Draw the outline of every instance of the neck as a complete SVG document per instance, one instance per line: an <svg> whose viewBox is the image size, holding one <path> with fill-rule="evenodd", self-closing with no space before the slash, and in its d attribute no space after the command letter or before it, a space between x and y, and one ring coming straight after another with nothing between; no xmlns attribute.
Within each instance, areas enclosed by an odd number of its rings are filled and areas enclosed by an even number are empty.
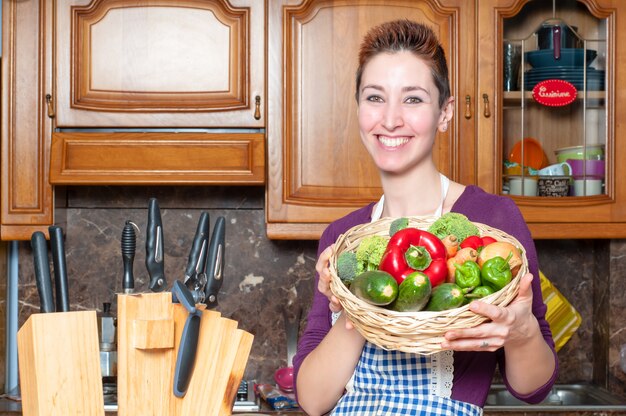
<svg viewBox="0 0 626 416"><path fill-rule="evenodd" d="M434 168L425 170L421 172L410 175L387 175L383 174L381 179L385 200L382 217L395 217L414 216L433 215L441 203L441 190L440 173Z"/></svg>

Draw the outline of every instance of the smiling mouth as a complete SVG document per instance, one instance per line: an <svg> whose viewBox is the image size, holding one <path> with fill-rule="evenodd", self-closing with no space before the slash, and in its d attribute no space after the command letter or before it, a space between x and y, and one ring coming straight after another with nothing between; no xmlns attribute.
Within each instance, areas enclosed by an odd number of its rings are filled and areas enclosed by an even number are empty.
<svg viewBox="0 0 626 416"><path fill-rule="evenodd" d="M407 137L391 137L379 135L378 134L377 138L380 143L384 146L390 148L400 147L401 146L409 142L410 139Z"/></svg>

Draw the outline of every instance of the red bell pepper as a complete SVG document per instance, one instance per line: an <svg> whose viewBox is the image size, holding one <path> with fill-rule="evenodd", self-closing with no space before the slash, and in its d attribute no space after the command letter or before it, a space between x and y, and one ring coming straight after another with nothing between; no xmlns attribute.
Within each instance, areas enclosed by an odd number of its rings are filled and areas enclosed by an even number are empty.
<svg viewBox="0 0 626 416"><path fill-rule="evenodd" d="M477 236L469 236L463 240L460 244L459 248L464 248L469 247L475 250L479 251L479 249L492 243L498 241L492 237L488 236L481 237Z"/></svg>
<svg viewBox="0 0 626 416"><path fill-rule="evenodd" d="M429 277L432 288L445 281L448 272L446 262L447 252L444 244L438 237L427 231L414 228L405 228L395 233L389 241L380 262L379 269L390 273L400 284L409 274L418 270L423 272Z"/></svg>

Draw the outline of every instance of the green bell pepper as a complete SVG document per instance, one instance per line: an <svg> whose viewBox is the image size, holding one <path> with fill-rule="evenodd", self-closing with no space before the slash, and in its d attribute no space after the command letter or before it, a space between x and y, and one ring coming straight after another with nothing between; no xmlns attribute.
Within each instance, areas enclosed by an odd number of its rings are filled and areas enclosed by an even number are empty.
<svg viewBox="0 0 626 416"><path fill-rule="evenodd" d="M468 259L467 261L460 265L455 263L455 281L458 286L462 288L473 288L481 285L481 270L477 263Z"/></svg>
<svg viewBox="0 0 626 416"><path fill-rule="evenodd" d="M512 255L512 253L510 253L506 260L500 256L496 256L488 260L482 265L481 276L483 285L490 286L495 292L505 287L512 279L512 274L510 266L508 262Z"/></svg>
<svg viewBox="0 0 626 416"><path fill-rule="evenodd" d="M473 289L470 293L466 295L466 298L473 299L477 299L485 297L494 293L495 293L493 289L491 287L482 285L484 286L479 286Z"/></svg>

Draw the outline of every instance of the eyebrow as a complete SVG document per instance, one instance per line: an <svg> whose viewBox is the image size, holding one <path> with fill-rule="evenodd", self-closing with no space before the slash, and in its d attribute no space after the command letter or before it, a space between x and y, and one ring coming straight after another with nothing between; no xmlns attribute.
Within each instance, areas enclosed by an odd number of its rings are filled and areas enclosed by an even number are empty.
<svg viewBox="0 0 626 416"><path fill-rule="evenodd" d="M402 88L403 93L415 91L422 91L428 94L430 92L424 88L416 86L407 86ZM382 86L374 84L370 84L363 86L362 90L362 93L365 89L370 88L381 91L384 91L384 88Z"/></svg>

